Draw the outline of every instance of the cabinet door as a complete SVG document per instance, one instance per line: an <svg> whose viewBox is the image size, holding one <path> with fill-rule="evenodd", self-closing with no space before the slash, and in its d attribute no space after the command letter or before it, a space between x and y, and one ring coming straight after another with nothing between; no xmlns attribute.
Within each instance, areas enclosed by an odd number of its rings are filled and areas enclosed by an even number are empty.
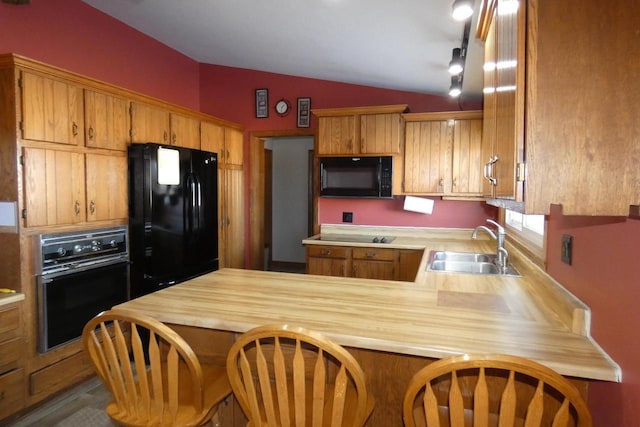
<svg viewBox="0 0 640 427"><path fill-rule="evenodd" d="M395 275L394 262L390 261L382 261L362 260L352 259L352 277L385 280L395 280Z"/></svg>
<svg viewBox="0 0 640 427"><path fill-rule="evenodd" d="M115 156L96 154L86 154L86 183L87 205L87 221L93 221L119 219L124 219L128 218L127 175L127 158L123 156Z"/></svg>
<svg viewBox="0 0 640 427"><path fill-rule="evenodd" d="M365 114L360 117L361 123L361 129L360 140L361 138L360 151L361 154L399 154L402 137L403 125L401 114Z"/></svg>
<svg viewBox="0 0 640 427"><path fill-rule="evenodd" d="M346 277L350 274L349 265L351 254L350 248L339 246L330 246L308 245L306 249L306 262L307 274L325 275L330 276Z"/></svg>
<svg viewBox="0 0 640 427"><path fill-rule="evenodd" d="M170 116L171 138L171 144L176 146L195 149L200 149L201 146L200 141L200 120L195 118L172 113Z"/></svg>
<svg viewBox="0 0 640 427"><path fill-rule="evenodd" d="M497 179L494 191L494 197L512 199L522 201L522 184L517 181L516 173L517 163L523 161L524 149L524 71L525 6L521 5L515 13L496 13L495 17L496 23L496 64L503 64L495 68L496 90L495 94L496 110L496 136L494 142L494 156L498 158L494 165L493 177ZM506 0L501 0L497 3L499 9Z"/></svg>
<svg viewBox="0 0 640 427"><path fill-rule="evenodd" d="M85 89L84 93L85 113L85 138L87 147L126 151L129 142L131 138L130 134L131 122L129 111L129 101L125 99L110 95Z"/></svg>
<svg viewBox="0 0 640 427"><path fill-rule="evenodd" d="M25 148L23 152L24 194L24 207L26 211L25 226L37 226L71 224L85 221L85 178L84 155L72 152L32 148Z"/></svg>
<svg viewBox="0 0 640 427"><path fill-rule="evenodd" d="M347 268L348 263L347 259L315 257L307 257L307 274L323 275L328 276L347 277L348 267Z"/></svg>
<svg viewBox="0 0 640 427"><path fill-rule="evenodd" d="M229 128L225 128L225 146L226 152L225 163L228 165L243 165L243 132L236 129Z"/></svg>
<svg viewBox="0 0 640 427"><path fill-rule="evenodd" d="M226 161L225 142L225 127L209 122L201 122L201 149L206 151L213 152L218 154L218 163L221 167Z"/></svg>
<svg viewBox="0 0 640 427"><path fill-rule="evenodd" d="M221 169L219 176L223 179L219 179L219 225L219 245L220 267L244 268L244 171L241 169Z"/></svg>
<svg viewBox="0 0 640 427"><path fill-rule="evenodd" d="M474 196L482 196L483 188L482 175L483 171L482 152L482 119L475 119L473 120L456 120L454 125L453 146L453 157L451 192L452 195L473 197Z"/></svg>
<svg viewBox="0 0 640 427"><path fill-rule="evenodd" d="M493 197L494 184L492 184L493 172L493 164L492 160L494 155L496 142L496 77L495 69L496 65L495 39L496 35L496 24L494 19L490 24L484 50L484 64L483 116L482 149L483 173L483 195L486 197Z"/></svg>
<svg viewBox="0 0 640 427"><path fill-rule="evenodd" d="M396 280L414 282L425 251L419 250L399 250L398 260L398 268L396 272Z"/></svg>
<svg viewBox="0 0 640 427"><path fill-rule="evenodd" d="M170 144L169 132L170 126L169 111L160 108L145 104L133 102L131 108L131 116L132 138L132 143L145 143L150 142L164 144Z"/></svg>
<svg viewBox="0 0 640 427"><path fill-rule="evenodd" d="M82 89L66 82L45 77L27 72L23 72L21 77L22 93L22 120L23 138L27 139L74 145L82 145L84 134L83 101L83 93Z"/></svg>
<svg viewBox="0 0 640 427"><path fill-rule="evenodd" d="M446 120L432 120L434 121L412 122L406 122L405 147L404 182L404 192L410 194L420 194L441 195L450 188L452 138L453 124Z"/></svg>
<svg viewBox="0 0 640 427"><path fill-rule="evenodd" d="M327 117L318 117L318 142L317 147L318 155L341 155L358 154L359 148L356 143L356 134L355 123L356 119L354 115L347 116Z"/></svg>

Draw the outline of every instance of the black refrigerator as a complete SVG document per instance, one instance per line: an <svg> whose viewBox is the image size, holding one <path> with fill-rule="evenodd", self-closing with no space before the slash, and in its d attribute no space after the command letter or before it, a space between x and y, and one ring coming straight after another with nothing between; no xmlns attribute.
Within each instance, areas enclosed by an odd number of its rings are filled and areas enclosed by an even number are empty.
<svg viewBox="0 0 640 427"><path fill-rule="evenodd" d="M129 235L131 298L135 298L218 269L218 181L216 153L157 144L132 144L128 149L129 197Z"/></svg>

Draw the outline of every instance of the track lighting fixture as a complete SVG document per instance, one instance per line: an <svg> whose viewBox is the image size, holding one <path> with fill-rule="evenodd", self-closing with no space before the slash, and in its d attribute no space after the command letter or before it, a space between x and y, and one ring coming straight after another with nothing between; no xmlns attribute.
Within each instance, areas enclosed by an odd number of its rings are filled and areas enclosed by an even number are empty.
<svg viewBox="0 0 640 427"><path fill-rule="evenodd" d="M452 11L452 15L454 19L458 21L462 21L466 20L472 16L473 12L473 0L454 0Z"/></svg>
<svg viewBox="0 0 640 427"><path fill-rule="evenodd" d="M462 91L462 80L461 75L459 76L452 76L451 79L451 85L449 91L449 95L452 97L459 97Z"/></svg>
<svg viewBox="0 0 640 427"><path fill-rule="evenodd" d="M452 75L459 75L463 71L464 63L461 57L461 48L454 48L452 54L452 58L449 64L448 72Z"/></svg>

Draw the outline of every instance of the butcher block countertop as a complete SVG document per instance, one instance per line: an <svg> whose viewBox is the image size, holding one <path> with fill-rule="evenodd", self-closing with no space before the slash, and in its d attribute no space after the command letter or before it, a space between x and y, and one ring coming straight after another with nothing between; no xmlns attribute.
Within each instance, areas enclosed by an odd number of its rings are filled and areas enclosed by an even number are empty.
<svg viewBox="0 0 640 427"><path fill-rule="evenodd" d="M284 323L300 325L320 332L344 346L434 358L440 358L463 353L507 353L531 358L567 376L621 382L621 369L589 335L590 309L513 248L509 247L510 260L523 277L512 277L447 273L426 271L427 256L431 250L444 250L491 253L495 251L495 240L470 240L471 230L414 229L402 228L365 230L361 227L356 231L397 237L392 243L377 245L396 248L424 250L424 256L415 283L232 269L223 269L116 306L146 313L167 323L238 332L244 332L261 324ZM315 237L304 240L304 244L358 244L320 241Z"/></svg>

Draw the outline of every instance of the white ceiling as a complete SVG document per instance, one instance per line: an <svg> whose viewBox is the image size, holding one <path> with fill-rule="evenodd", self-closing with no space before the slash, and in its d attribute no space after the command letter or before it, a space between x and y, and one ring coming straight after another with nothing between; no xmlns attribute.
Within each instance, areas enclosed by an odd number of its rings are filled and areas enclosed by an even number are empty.
<svg viewBox="0 0 640 427"><path fill-rule="evenodd" d="M88 4L156 39L201 63L214 64L419 93L446 94L451 82L447 69L453 48L461 46L464 24L451 19L451 0L142 0L82 0ZM479 98L482 93L482 46L475 38L477 9L472 22L463 86L463 97Z"/></svg>

